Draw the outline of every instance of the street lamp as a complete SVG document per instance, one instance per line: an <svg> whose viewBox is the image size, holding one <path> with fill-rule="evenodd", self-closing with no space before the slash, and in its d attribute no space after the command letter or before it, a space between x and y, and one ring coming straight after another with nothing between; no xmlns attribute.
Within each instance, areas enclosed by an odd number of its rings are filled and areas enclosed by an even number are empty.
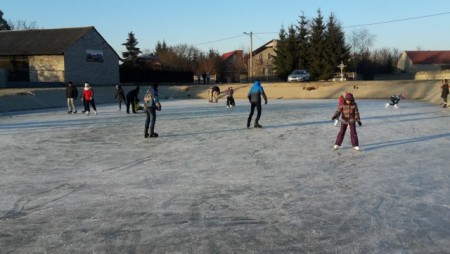
<svg viewBox="0 0 450 254"><path fill-rule="evenodd" d="M254 81L253 80L253 61L252 57L253 57L252 41L253 33L251 32L249 33L245 32L243 33L250 36L250 50L249 65L249 69L248 73L249 71L250 82Z"/></svg>

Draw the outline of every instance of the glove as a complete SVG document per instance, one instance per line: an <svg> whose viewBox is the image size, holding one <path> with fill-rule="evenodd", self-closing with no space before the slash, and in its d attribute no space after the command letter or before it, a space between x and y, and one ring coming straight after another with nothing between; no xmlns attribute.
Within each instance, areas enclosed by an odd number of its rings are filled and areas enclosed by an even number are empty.
<svg viewBox="0 0 450 254"><path fill-rule="evenodd" d="M337 119L337 118L333 116L331 119L333 121Z"/></svg>
<svg viewBox="0 0 450 254"><path fill-rule="evenodd" d="M265 105L267 105L267 101L265 101Z"/></svg>
<svg viewBox="0 0 450 254"><path fill-rule="evenodd" d="M361 126L362 125L361 121L357 121L358 125Z"/></svg>

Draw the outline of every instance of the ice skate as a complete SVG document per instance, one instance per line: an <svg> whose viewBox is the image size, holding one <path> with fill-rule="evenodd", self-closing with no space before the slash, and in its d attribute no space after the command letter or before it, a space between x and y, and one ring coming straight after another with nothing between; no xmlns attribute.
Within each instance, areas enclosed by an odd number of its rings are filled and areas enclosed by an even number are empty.
<svg viewBox="0 0 450 254"><path fill-rule="evenodd" d="M90 113L91 112L87 111L85 113L86 116L90 115Z"/></svg>
<svg viewBox="0 0 450 254"><path fill-rule="evenodd" d="M72 112L72 114L76 114L78 112L76 110Z"/></svg>
<svg viewBox="0 0 450 254"><path fill-rule="evenodd" d="M359 147L360 146L357 146L353 147L355 151L361 151Z"/></svg>
<svg viewBox="0 0 450 254"><path fill-rule="evenodd" d="M334 145L333 148L333 150L335 150L339 149L340 146L338 145Z"/></svg>
<svg viewBox="0 0 450 254"><path fill-rule="evenodd" d="M150 137L158 137L159 136L158 133L152 132L151 131Z"/></svg>
<svg viewBox="0 0 450 254"><path fill-rule="evenodd" d="M389 105L389 103L385 103L385 107L386 109Z"/></svg>
<svg viewBox="0 0 450 254"><path fill-rule="evenodd" d="M395 110L396 109L399 109L398 105L394 105Z"/></svg>
<svg viewBox="0 0 450 254"><path fill-rule="evenodd" d="M262 128L262 125L261 125L257 123L255 123L254 128Z"/></svg>
<svg viewBox="0 0 450 254"><path fill-rule="evenodd" d="M94 115L97 115L97 111L94 111Z"/></svg>
<svg viewBox="0 0 450 254"><path fill-rule="evenodd" d="M69 114L70 114L73 112L71 111L66 112Z"/></svg>

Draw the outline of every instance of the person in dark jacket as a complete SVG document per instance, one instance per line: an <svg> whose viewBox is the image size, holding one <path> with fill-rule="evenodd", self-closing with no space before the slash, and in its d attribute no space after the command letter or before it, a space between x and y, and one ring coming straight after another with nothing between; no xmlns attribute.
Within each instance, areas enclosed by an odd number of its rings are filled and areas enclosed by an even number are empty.
<svg viewBox="0 0 450 254"><path fill-rule="evenodd" d="M125 105L126 104L125 95L123 88L122 89L121 85L116 85L116 89L115 98L116 99L118 100L119 110L120 111L121 111L121 107L122 101Z"/></svg>
<svg viewBox="0 0 450 254"><path fill-rule="evenodd" d="M158 91L158 84L155 83L148 89L146 93L146 98L148 94L149 99L150 98L147 102L144 98L144 110L146 114L145 129L144 136L145 138L152 137L150 138L159 137L158 133L154 132L155 123L156 119L156 110L160 110L161 108L157 106L161 104L159 104ZM150 128L150 132L149 134L149 130Z"/></svg>
<svg viewBox="0 0 450 254"><path fill-rule="evenodd" d="M66 97L68 109L68 114L76 114L77 112L75 104L75 101L78 96L78 92L77 88L73 85L72 81L69 81L66 87Z"/></svg>
<svg viewBox="0 0 450 254"><path fill-rule="evenodd" d="M442 90L441 95L442 101L441 105L444 109L445 108L448 106L447 103L447 99L449 92L449 85L447 79L444 79L442 82L441 88Z"/></svg>
<svg viewBox="0 0 450 254"><path fill-rule="evenodd" d="M385 104L385 108L389 107L390 106L394 106L395 109L399 109L398 104L400 100L405 98L403 94L395 94L397 95L392 95L390 98L390 102L388 102Z"/></svg>
<svg viewBox="0 0 450 254"><path fill-rule="evenodd" d="M126 101L127 113L129 113L130 105L133 113L136 113L134 105L135 105L135 103L138 99L139 91L140 87L138 85L136 88L128 92L127 95Z"/></svg>
<svg viewBox="0 0 450 254"><path fill-rule="evenodd" d="M255 107L257 110L257 114L254 125L255 128L259 128L263 127L259 124L259 121L261 114L262 109L261 104L261 96L264 100L266 105L267 103L267 97L261 84L259 80L256 80L253 85L248 94L248 98L251 105L251 108L249 116L247 122L247 129L248 127L249 129Z"/></svg>
<svg viewBox="0 0 450 254"><path fill-rule="evenodd" d="M227 108L230 108L235 106L234 96L233 98L234 91L232 87L230 87L232 86L228 87L226 94L227 92Z"/></svg>
<svg viewBox="0 0 450 254"><path fill-rule="evenodd" d="M345 96L345 100L344 104L340 104L332 118L332 120L338 119L341 114L341 127L336 139L335 144L333 148L334 150L338 149L341 145L343 141L347 127L350 126L351 143L353 147L356 151L360 150L359 146L359 142L356 130L356 121L360 127L362 124L360 118L360 116L357 105L352 94L348 92Z"/></svg>

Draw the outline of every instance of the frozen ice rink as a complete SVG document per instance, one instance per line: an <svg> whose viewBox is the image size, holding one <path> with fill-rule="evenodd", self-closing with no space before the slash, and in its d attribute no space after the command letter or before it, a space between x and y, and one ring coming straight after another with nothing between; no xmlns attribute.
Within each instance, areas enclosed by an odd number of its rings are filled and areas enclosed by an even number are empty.
<svg viewBox="0 0 450 254"><path fill-rule="evenodd" d="M337 100L278 100L269 98L269 105L264 105L261 119L262 129L245 128L250 104L239 99L235 108L226 110L224 99L213 105L203 100L184 100L162 101L163 110L157 114L156 130L161 137L154 139L144 139L144 113L128 115L112 104L98 105L98 115L68 115L65 108L0 114L0 253L450 253L450 111L425 102L401 100L399 110L385 109L382 100L357 100L363 125L357 129L362 152L351 149L349 133L345 137L342 150L331 150L339 129L333 126L331 119L337 105Z"/></svg>

